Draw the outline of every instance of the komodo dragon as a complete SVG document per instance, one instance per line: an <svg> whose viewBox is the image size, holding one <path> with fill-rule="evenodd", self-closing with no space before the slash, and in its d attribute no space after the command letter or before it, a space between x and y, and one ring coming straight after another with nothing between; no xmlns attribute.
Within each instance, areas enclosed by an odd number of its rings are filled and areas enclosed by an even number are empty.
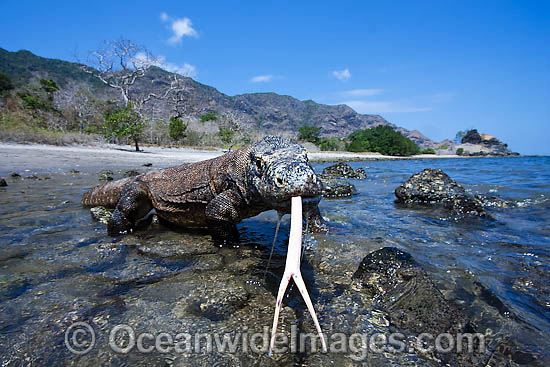
<svg viewBox="0 0 550 367"><path fill-rule="evenodd" d="M308 162L306 151L302 146L276 136L268 136L259 142L210 160L149 172L133 177L105 183L90 190L83 195L82 204L86 206L102 206L115 208L108 222L108 234L114 236L134 231L137 222L155 209L159 219L172 225L190 228L207 227L214 240L234 240L239 237L235 224L246 218L254 216L264 211L274 209L281 213L290 213L290 197L301 196L309 216L310 229L315 230L324 226L317 204L321 197L323 185Z"/></svg>

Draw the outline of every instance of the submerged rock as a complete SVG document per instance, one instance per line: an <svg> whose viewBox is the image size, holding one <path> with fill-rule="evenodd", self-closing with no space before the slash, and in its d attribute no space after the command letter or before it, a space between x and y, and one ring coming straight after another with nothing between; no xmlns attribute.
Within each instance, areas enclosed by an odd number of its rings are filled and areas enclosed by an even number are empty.
<svg viewBox="0 0 550 367"><path fill-rule="evenodd" d="M343 162L341 162L334 165L328 167L323 170L322 173L323 176L343 178L364 179L366 178L366 174L363 168L358 168L360 169L355 170L350 166Z"/></svg>
<svg viewBox="0 0 550 367"><path fill-rule="evenodd" d="M426 169L421 172L413 175L404 183L399 186L395 189L396 203L413 204L434 204L439 203L459 216L472 215L486 216L488 215L482 205L481 201L466 193L466 190L452 179L440 169Z"/></svg>
<svg viewBox="0 0 550 367"><path fill-rule="evenodd" d="M102 181L112 181L113 179L112 174L113 176L113 172L109 170L102 170L104 171L100 171L99 176L99 180Z"/></svg>
<svg viewBox="0 0 550 367"><path fill-rule="evenodd" d="M112 213L112 211L102 206L97 206L99 207L93 207L90 209L90 213L93 219L98 221L106 225Z"/></svg>
<svg viewBox="0 0 550 367"><path fill-rule="evenodd" d="M540 355L507 334L507 327L496 319L489 309L494 308L505 320L516 316L491 292L478 282L474 282L474 295L470 295L471 301L463 294L458 299L445 297L421 266L415 262L411 255L393 247L385 247L367 255L362 261L354 275L350 291L362 294L364 307L384 323L396 328L406 336L404 343L408 343L408 336L416 336L425 333L435 337L444 333L458 337L462 335L475 336L471 351L465 339L461 339L462 343L461 350L457 345L446 351L434 349L428 352L419 349L417 344L409 344L409 352L414 349L422 359L446 366L518 366L522 365L543 366L545 362L535 363ZM470 304L482 301L491 308L480 310L480 305ZM443 348L452 347L441 339ZM482 320L486 326L478 325Z"/></svg>
<svg viewBox="0 0 550 367"><path fill-rule="evenodd" d="M123 176L126 177L132 177L137 176L141 174L139 171L135 170L128 170L124 172Z"/></svg>
<svg viewBox="0 0 550 367"><path fill-rule="evenodd" d="M400 328L416 333L431 333L435 335L446 332L462 330L466 322L466 318L453 303L449 302L435 286L424 270L414 261L411 255L393 247L385 247L366 256L353 276L359 291L371 299L371 305L388 313L392 322Z"/></svg>
<svg viewBox="0 0 550 367"><path fill-rule="evenodd" d="M326 177L320 174L321 181L323 182L324 187L322 196L326 198L331 198L348 197L352 195L358 193L354 185L347 181L342 179L338 179L330 177Z"/></svg>

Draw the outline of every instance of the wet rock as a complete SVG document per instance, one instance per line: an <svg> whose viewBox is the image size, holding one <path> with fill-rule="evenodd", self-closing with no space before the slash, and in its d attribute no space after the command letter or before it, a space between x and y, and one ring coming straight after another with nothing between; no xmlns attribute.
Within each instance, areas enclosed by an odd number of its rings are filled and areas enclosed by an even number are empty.
<svg viewBox="0 0 550 367"><path fill-rule="evenodd" d="M109 170L102 170L104 171L100 171L99 176L99 180L102 181L112 181L113 179L112 174L113 176L113 172Z"/></svg>
<svg viewBox="0 0 550 367"><path fill-rule="evenodd" d="M483 207L490 207L503 209L504 208L508 208L516 206L517 205L513 202L494 196L490 196L490 197L484 195L478 194L479 195L474 195L474 199L480 203Z"/></svg>
<svg viewBox="0 0 550 367"><path fill-rule="evenodd" d="M75 169L72 169L68 171L70 172L68 173L73 174L78 174L81 172Z"/></svg>
<svg viewBox="0 0 550 367"><path fill-rule="evenodd" d="M141 166L147 167L151 167L152 165L152 163L145 163Z"/></svg>
<svg viewBox="0 0 550 367"><path fill-rule="evenodd" d="M468 194L464 188L453 180L441 170L437 169L426 169L421 172L413 175L404 183L399 186L395 189L396 203L415 204L443 204L444 208L450 210L455 214L459 216L474 215L485 216L489 215L482 206L480 201Z"/></svg>
<svg viewBox="0 0 550 367"><path fill-rule="evenodd" d="M113 177L104 173L102 174L100 174L99 179L101 181L112 181L113 179Z"/></svg>
<svg viewBox="0 0 550 367"><path fill-rule="evenodd" d="M363 168L358 168L360 169L355 170L347 164L343 162L340 162L336 164L326 168L322 171L322 175L327 176L343 178L364 179L366 178L366 174Z"/></svg>
<svg viewBox="0 0 550 367"><path fill-rule="evenodd" d="M181 257L185 258L200 255L214 254L218 252L219 248L214 246L209 236L196 236L182 233L180 240L162 240L137 246L137 250L140 254L164 258L173 257Z"/></svg>
<svg viewBox="0 0 550 367"><path fill-rule="evenodd" d="M22 176L16 172L12 172L10 175L10 177L14 178L18 178Z"/></svg>
<svg viewBox="0 0 550 367"><path fill-rule="evenodd" d="M230 281L226 287L219 287L215 293L210 290L204 288L204 286L199 286L196 292L191 296L186 298L185 305L181 304L176 305L185 307L183 313L188 313L193 315L207 318L212 321L218 321L228 319L231 314L245 306L249 297L248 293L242 285L232 284ZM176 309L176 312L181 312Z"/></svg>
<svg viewBox="0 0 550 367"><path fill-rule="evenodd" d="M463 329L466 318L453 303L449 302L435 286L423 269L414 261L411 255L393 247L385 247L366 256L353 276L354 282L359 291L371 299L372 305L387 312L392 322L400 328L416 333L430 333L434 335Z"/></svg>
<svg viewBox="0 0 550 367"><path fill-rule="evenodd" d="M415 349L421 358L430 361L438 362L437 365L456 366L467 366L494 365L486 363L501 353L496 348L499 342L486 336L490 329L481 330L470 316L451 299L446 298L435 285L427 273L414 260L410 255L396 248L385 247L368 255L364 258L354 276L350 289L364 296L363 302L371 313L370 323L383 324L375 320L373 316L382 321L387 320L393 333L397 330L405 335L407 340L413 340L415 336L426 333L435 337L444 333L452 335L477 335L471 350L467 350L467 344L463 344L460 351L456 349L445 352L437 349L429 351L419 349L417 344L409 344L409 348ZM499 360L510 362L510 356L499 355ZM442 340L442 347L449 347L449 343ZM382 315L377 315L373 312L382 311ZM513 366L513 364L506 363L501 366ZM485 334L484 342L480 338ZM413 339L408 339L411 335Z"/></svg>
<svg viewBox="0 0 550 367"><path fill-rule="evenodd" d="M319 175L320 178L323 183L324 187L322 195L326 198L333 198L348 197L353 195L357 193L355 186L346 180L333 178L329 176Z"/></svg>
<svg viewBox="0 0 550 367"><path fill-rule="evenodd" d="M5 179L1 178L0 179L0 187L4 187L8 186L8 185Z"/></svg>
<svg viewBox="0 0 550 367"><path fill-rule="evenodd" d="M125 177L132 177L137 176L141 174L139 171L135 170L128 170L123 173L124 178Z"/></svg>
<svg viewBox="0 0 550 367"><path fill-rule="evenodd" d="M90 213L93 219L98 221L106 225L112 213L112 211L102 206L97 206L99 207L93 207L90 209Z"/></svg>

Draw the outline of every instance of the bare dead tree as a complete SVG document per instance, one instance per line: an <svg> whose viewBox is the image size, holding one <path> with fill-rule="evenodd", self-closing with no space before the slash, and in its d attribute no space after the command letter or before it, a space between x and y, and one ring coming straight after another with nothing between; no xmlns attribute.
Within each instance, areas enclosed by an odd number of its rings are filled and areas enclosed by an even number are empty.
<svg viewBox="0 0 550 367"><path fill-rule="evenodd" d="M172 90L171 94L170 94L173 105L174 116L177 118L181 118L185 116L188 112L188 104L186 103L188 100L188 93L190 92L191 88L185 85L182 78L178 78L173 80L171 84Z"/></svg>
<svg viewBox="0 0 550 367"><path fill-rule="evenodd" d="M147 69L156 61L145 47L136 44L129 40L122 38L114 41L106 41L105 46L101 49L91 51L89 56L88 65L83 65L82 70L94 76L108 86L116 90L120 93L125 106L131 101L130 90L138 78L144 76Z"/></svg>
<svg viewBox="0 0 550 367"><path fill-rule="evenodd" d="M171 94L178 95L185 89L182 77L177 74L172 74L170 82L170 86L160 93L150 93L146 95L140 94L133 90L137 80L145 75L148 69L152 66L156 66L161 65L160 60L152 56L150 52L144 47L124 38L113 41L106 41L105 45L102 49L91 51L88 64L82 66L82 70L92 75L97 78L106 85L116 90L120 93L124 106L132 109L142 117L144 105L152 99L167 99ZM133 137L136 147L136 151L139 150L137 140L139 133ZM136 122L141 124L141 121Z"/></svg>

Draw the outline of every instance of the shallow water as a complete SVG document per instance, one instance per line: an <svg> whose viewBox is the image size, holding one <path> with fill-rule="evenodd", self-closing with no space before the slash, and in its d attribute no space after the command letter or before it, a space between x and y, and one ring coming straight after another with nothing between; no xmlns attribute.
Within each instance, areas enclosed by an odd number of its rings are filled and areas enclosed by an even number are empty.
<svg viewBox="0 0 550 367"><path fill-rule="evenodd" d="M242 240L240 246L222 249L213 246L207 234L174 232L157 224L148 229L120 239L108 238L104 225L92 220L88 210L80 206L81 194L98 183L97 171L75 174L38 175L38 179L8 178L9 187L0 189L0 352L4 365L34 364L39 365L79 364L149 365L154 364L179 365L328 365L331 361L342 365L354 363L343 355L286 354L270 360L263 354L214 354L140 353L118 354L107 348L109 332L118 323L128 324L142 332L159 333L233 331L244 326L258 330L271 325L276 292L283 266L289 227L287 218L283 223L266 283L263 278L277 217L275 212L266 212L239 225ZM358 310L356 303L343 292L364 255L385 246L394 246L408 252L427 272L446 297L462 304L472 319L495 338L508 341L541 360L549 360L550 340L550 158L501 158L360 162L350 163L353 168L364 167L367 173L367 180L351 180L360 193L351 198L322 201L320 207L332 230L329 234L317 234L307 238L302 270L324 331L361 332L376 330L375 313ZM394 204L393 189L423 168L440 168L471 192L498 196L515 202L517 207L488 209L493 219L475 218L458 221L426 208L405 208ZM65 330L75 321L83 321L92 325L97 335L96 348L82 356L69 353L64 342ZM302 330L313 332L313 326L301 298L293 290L287 298L288 307L283 308L280 330L287 332L294 323ZM377 356L370 360L372 365L425 365L425 360L414 354L399 356ZM318 164L314 167L319 171L329 164Z"/></svg>

